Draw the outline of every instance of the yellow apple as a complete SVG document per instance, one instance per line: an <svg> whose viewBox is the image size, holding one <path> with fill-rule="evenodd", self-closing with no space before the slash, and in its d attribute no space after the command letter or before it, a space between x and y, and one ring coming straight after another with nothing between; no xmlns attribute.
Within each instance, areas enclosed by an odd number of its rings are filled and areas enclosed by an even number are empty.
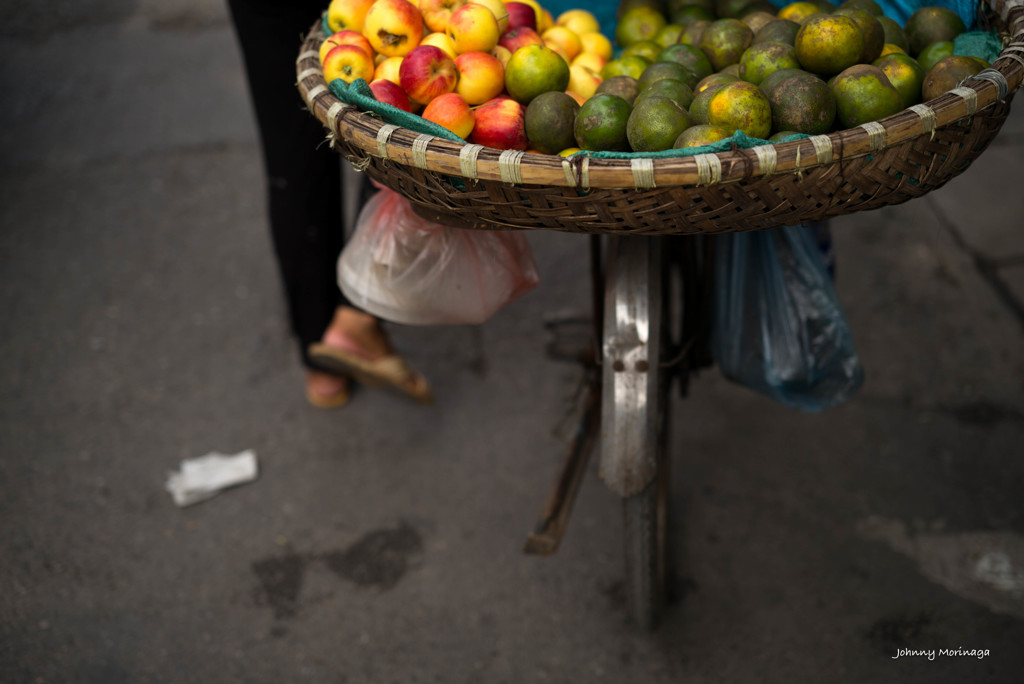
<svg viewBox="0 0 1024 684"><path fill-rule="evenodd" d="M440 48L445 51L448 55L454 59L457 55L453 41L446 33L440 32L436 32L427 35L421 40L420 45L432 45Z"/></svg>
<svg viewBox="0 0 1024 684"><path fill-rule="evenodd" d="M566 11L559 15L555 22L556 26L563 26L569 29L578 35L587 33L600 31L600 24L595 15L588 11L583 9L574 9Z"/></svg>
<svg viewBox="0 0 1024 684"><path fill-rule="evenodd" d="M555 44L561 47L569 62L578 55L582 50L582 45L579 36L569 29L563 26L553 26L541 34L543 40L548 44Z"/></svg>
<svg viewBox="0 0 1024 684"><path fill-rule="evenodd" d="M387 57L377 65L374 74L374 80L387 80L400 85L399 70L404 57L397 56L395 57Z"/></svg>
<svg viewBox="0 0 1024 684"><path fill-rule="evenodd" d="M567 90L577 94L586 99L594 95L597 88L601 83L603 79L596 73L584 66L580 65L572 65L570 68L570 77Z"/></svg>
<svg viewBox="0 0 1024 684"><path fill-rule="evenodd" d="M499 29L499 33L503 33L509 29L509 16L503 0L469 0L470 3L483 5L489 9L495 17L498 23Z"/></svg>
<svg viewBox="0 0 1024 684"><path fill-rule="evenodd" d="M366 14L362 31L376 51L387 56L402 56L407 54L421 42L424 28L423 19L417 7L406 0L376 0Z"/></svg>
<svg viewBox="0 0 1024 684"><path fill-rule="evenodd" d="M342 30L362 31L366 14L376 0L331 0L328 9L327 19L329 28L335 33Z"/></svg>
<svg viewBox="0 0 1024 684"><path fill-rule="evenodd" d="M466 4L467 0L419 0L419 9L423 17L424 22L431 32L443 32L452 13L462 6Z"/></svg>
<svg viewBox="0 0 1024 684"><path fill-rule="evenodd" d="M585 67L596 73L600 73L607 61L605 58L600 55L588 52L582 52L571 61L570 66L580 65Z"/></svg>
<svg viewBox="0 0 1024 684"><path fill-rule="evenodd" d="M498 96L504 89L504 69L499 59L490 54L479 52L467 52L458 56L455 61L459 74L459 79L455 90L469 105L480 105Z"/></svg>
<svg viewBox="0 0 1024 684"><path fill-rule="evenodd" d="M350 84L358 78L371 81L374 73L374 66L373 61L362 48L352 44L342 44L329 51L325 57L323 65L324 80L329 83L335 79L339 78Z"/></svg>
<svg viewBox="0 0 1024 684"><path fill-rule="evenodd" d="M579 36L581 42L582 52L598 54L606 60L612 59L613 49L610 40L602 34L598 32L582 33Z"/></svg>
<svg viewBox="0 0 1024 684"><path fill-rule="evenodd" d="M363 48L370 57L374 58L376 54L368 40L360 33L356 31L346 29L335 33L329 37L321 44L320 51L320 58L321 64L329 51L335 47L342 44L353 44Z"/></svg>
<svg viewBox="0 0 1024 684"><path fill-rule="evenodd" d="M503 68L507 63L511 57L511 51L507 48L501 45L498 45L490 51L490 54L498 59Z"/></svg>
<svg viewBox="0 0 1024 684"><path fill-rule="evenodd" d="M498 44L500 33L497 21L492 12L487 8L478 4L467 4L455 11L450 18L445 32L452 38L457 54L473 51L488 52Z"/></svg>

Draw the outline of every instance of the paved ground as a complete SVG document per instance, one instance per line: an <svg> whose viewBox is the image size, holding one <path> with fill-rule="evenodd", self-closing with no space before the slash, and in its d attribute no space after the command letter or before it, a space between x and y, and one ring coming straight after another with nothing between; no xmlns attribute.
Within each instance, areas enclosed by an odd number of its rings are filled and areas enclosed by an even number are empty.
<svg viewBox="0 0 1024 684"><path fill-rule="evenodd" d="M789 411L706 372L674 410L675 603L657 633L639 633L624 618L618 501L588 473L563 547L554 558L539 560L519 553L562 457L557 430L579 371L544 357L543 314L586 306L585 241L573 235L531 235L543 280L541 287L479 328L392 329L397 343L433 379L439 402L427 410L366 391L341 413L307 408L270 256L254 131L230 28L220 2L107 0L14 7L0 29L0 282L4 322L0 345L0 661L3 682L982 682L1020 682L1024 634L1024 195L1021 191L1024 115L1019 106L992 147L960 178L920 201L838 221L839 287L869 378L856 400L816 417ZM262 466L259 480L190 509L176 509L162 486L183 457L254 448ZM900 649L984 649L988 656L896 656Z"/></svg>

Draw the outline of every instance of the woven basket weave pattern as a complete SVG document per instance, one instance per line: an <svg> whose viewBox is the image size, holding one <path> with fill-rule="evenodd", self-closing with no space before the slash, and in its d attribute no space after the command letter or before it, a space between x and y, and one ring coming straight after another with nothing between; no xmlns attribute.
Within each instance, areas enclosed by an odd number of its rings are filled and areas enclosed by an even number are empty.
<svg viewBox="0 0 1024 684"><path fill-rule="evenodd" d="M342 103L325 87L316 54L324 35L318 26L311 29L297 62L300 90L312 113L325 124L335 149L371 178L405 195L423 217L457 227L489 229L537 229L589 233L670 234L717 233L764 229L842 215L901 203L933 191L964 171L995 137L1009 113L1010 103L1024 76L1024 0L990 0L1005 47L989 72L995 79L972 79L953 92L875 123L823 136L774 145L771 150L739 149L710 155L641 161L574 158L570 161L551 155L502 155L500 150L480 149L394 127Z"/></svg>

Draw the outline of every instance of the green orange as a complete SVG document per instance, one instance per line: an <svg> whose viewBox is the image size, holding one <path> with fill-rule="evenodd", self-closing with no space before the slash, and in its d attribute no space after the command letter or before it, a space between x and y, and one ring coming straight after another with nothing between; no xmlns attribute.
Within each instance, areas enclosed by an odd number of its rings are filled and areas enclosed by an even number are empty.
<svg viewBox="0 0 1024 684"><path fill-rule="evenodd" d="M767 138L771 131L772 114L769 102L756 85L742 81L738 81L724 86L713 94L708 104L708 123L732 130L740 130L747 135L757 138Z"/></svg>
<svg viewBox="0 0 1024 684"><path fill-rule="evenodd" d="M826 15L810 18L801 26L795 40L796 55L804 69L817 74L826 75L836 74L857 63L863 51L864 41L861 30L853 19L839 15Z"/></svg>
<svg viewBox="0 0 1024 684"><path fill-rule="evenodd" d="M515 100L525 105L542 93L552 91L565 91L568 85L570 76L569 66L561 56L553 50L541 45L528 45L517 50L513 53L505 67L505 88L509 95Z"/></svg>

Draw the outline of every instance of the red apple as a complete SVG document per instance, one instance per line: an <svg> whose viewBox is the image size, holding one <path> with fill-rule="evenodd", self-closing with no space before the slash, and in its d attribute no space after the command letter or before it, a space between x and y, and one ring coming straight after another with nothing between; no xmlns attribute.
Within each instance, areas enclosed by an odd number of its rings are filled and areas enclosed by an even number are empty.
<svg viewBox="0 0 1024 684"><path fill-rule="evenodd" d="M537 29L536 14L534 10L531 6L521 2L506 2L505 7L509 17L508 30L522 27L526 27L535 30Z"/></svg>
<svg viewBox="0 0 1024 684"><path fill-rule="evenodd" d="M412 111L409 99L406 93L400 86L389 80L385 79L378 79L370 82L369 86L375 97L380 102L389 104L407 112Z"/></svg>
<svg viewBox="0 0 1024 684"><path fill-rule="evenodd" d="M422 104L426 104L439 95L455 91L458 79L458 71L453 59L440 48L430 45L422 45L416 47L405 56L399 68L399 83L412 101Z"/></svg>
<svg viewBox="0 0 1024 684"><path fill-rule="evenodd" d="M493 55L481 52L467 52L458 56L455 61L459 72L459 79L455 90L471 105L480 105L497 96L504 90L504 69L499 59Z"/></svg>
<svg viewBox="0 0 1024 684"><path fill-rule="evenodd" d="M510 53L514 53L517 49L530 45L544 45L544 41L536 31L527 27L521 27L508 31L499 38L499 45L508 49Z"/></svg>
<svg viewBox="0 0 1024 684"><path fill-rule="evenodd" d="M525 111L522 105L510 98L498 97L481 105L474 110L476 123L470 136L470 142L500 149L527 150L528 142L525 130Z"/></svg>
<svg viewBox="0 0 1024 684"><path fill-rule="evenodd" d="M474 127L475 121L474 113L466 102L459 94L453 92L440 95L427 104L421 115L425 119L433 122L451 131L463 139L468 138Z"/></svg>

